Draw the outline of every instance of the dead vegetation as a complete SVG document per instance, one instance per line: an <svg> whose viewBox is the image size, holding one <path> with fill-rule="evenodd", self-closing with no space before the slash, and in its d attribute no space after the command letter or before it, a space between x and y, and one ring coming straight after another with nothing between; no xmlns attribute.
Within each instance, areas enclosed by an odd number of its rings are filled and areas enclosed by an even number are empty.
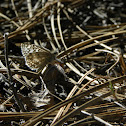
<svg viewBox="0 0 126 126"><path fill-rule="evenodd" d="M0 105L0 125L11 126L9 125L18 126L18 125L25 126L57 126L66 125L71 126L76 125L81 126L85 126L89 125L94 126L98 126L106 125L110 126L114 125L118 126L122 126L126 125L126 81L126 67L125 63L126 57L126 19L125 10L126 2L121 0L105 0L107 1L99 0L91 0L93 1L85 0L36 0L10 0L12 1L5 0L0 2Z"/></svg>

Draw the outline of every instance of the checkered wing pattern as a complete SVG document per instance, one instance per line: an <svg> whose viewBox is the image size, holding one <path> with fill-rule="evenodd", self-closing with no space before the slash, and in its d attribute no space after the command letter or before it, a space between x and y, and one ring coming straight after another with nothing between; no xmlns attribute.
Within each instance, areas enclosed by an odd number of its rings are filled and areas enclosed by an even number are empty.
<svg viewBox="0 0 126 126"><path fill-rule="evenodd" d="M48 49L32 44L28 44L29 43L25 44L21 44L21 49L23 57L24 56L26 64L30 69L35 70L42 69L49 63L54 60L54 54L52 54Z"/></svg>

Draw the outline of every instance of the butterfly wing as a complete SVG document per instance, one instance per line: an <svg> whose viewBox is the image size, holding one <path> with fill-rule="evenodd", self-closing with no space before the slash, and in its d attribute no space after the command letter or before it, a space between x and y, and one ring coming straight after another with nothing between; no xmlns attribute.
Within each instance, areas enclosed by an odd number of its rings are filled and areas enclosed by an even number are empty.
<svg viewBox="0 0 126 126"><path fill-rule="evenodd" d="M44 52L36 52L34 53L30 53L26 56L25 61L26 61L26 65L32 69L32 70L36 70L41 68L42 69L50 62L55 59L53 58L54 56L50 53L45 52L47 53Z"/></svg>
<svg viewBox="0 0 126 126"><path fill-rule="evenodd" d="M37 70L41 68L42 70L46 65L47 64L53 60L54 60L55 56L54 58L54 54L53 54L48 50L44 48L42 48L33 44L22 44L21 47L22 53L25 58L26 65L31 69L33 70Z"/></svg>
<svg viewBox="0 0 126 126"><path fill-rule="evenodd" d="M43 47L38 46L33 44L25 43L23 44L21 44L21 48L22 54L24 57L28 55L30 53L39 52L43 52L48 53L46 52L51 53L49 50Z"/></svg>

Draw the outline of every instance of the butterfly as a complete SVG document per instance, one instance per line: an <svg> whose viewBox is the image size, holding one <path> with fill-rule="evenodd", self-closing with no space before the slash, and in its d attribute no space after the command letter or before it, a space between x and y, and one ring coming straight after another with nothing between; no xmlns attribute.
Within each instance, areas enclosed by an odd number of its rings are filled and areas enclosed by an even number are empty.
<svg viewBox="0 0 126 126"><path fill-rule="evenodd" d="M26 43L22 43L21 46L22 55L24 56L26 65L32 70L37 70L35 71L41 70L48 64L54 61L55 60L55 56L52 52L51 54L51 51L43 47L38 46L38 45Z"/></svg>

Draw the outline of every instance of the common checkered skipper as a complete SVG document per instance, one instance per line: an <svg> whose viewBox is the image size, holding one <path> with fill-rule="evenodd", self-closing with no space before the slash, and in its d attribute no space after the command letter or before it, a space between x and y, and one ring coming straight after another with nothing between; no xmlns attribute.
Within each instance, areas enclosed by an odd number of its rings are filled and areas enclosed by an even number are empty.
<svg viewBox="0 0 126 126"><path fill-rule="evenodd" d="M39 70L44 68L44 67L55 59L55 55L53 54L47 49L43 47L38 46L33 44L25 43L26 44L21 44L21 49L23 57L24 56L26 64L30 69L35 70Z"/></svg>

